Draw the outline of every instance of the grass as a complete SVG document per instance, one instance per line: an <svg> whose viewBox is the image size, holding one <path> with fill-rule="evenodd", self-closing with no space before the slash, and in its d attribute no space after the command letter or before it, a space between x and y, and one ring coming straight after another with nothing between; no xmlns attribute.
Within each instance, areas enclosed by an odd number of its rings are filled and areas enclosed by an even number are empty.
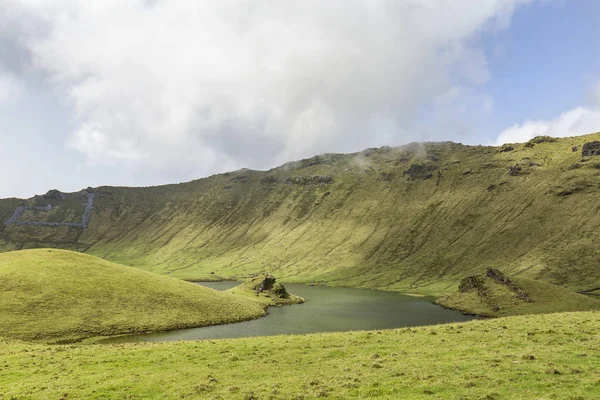
<svg viewBox="0 0 600 400"><path fill-rule="evenodd" d="M83 251L111 261L165 275L191 280L223 278L243 279L255 273L272 273L284 282L307 282L439 295L453 293L462 277L478 273L484 266L499 268L510 274L580 290L597 286L600 276L597 261L600 257L600 207L597 200L600 193L600 157L582 157L581 148L585 142L600 140L600 133L550 141L546 138L503 147L467 146L447 142L415 144L394 148L384 147L346 155L325 155L291 163L269 171L241 170L181 184L146 188L98 187L89 229L12 226L0 226L0 251L24 248L53 247ZM20 200L0 200L0 216L8 218ZM56 210L71 216L69 205L56 203ZM82 205L73 206L72 215L80 215Z"/></svg>
<svg viewBox="0 0 600 400"><path fill-rule="evenodd" d="M10 252L0 254L0 336L15 339L50 341L70 341L79 340L87 337L168 330L233 322L256 318L265 315L265 305L253 300L217 291L190 283L109 262L89 255L60 250L41 249Z"/></svg>
<svg viewBox="0 0 600 400"><path fill-rule="evenodd" d="M402 399L595 399L600 392L600 313L582 312L504 318L438 326L367 332L360 332L150 344L49 346L0 340L0 398L9 399L121 399L178 398L229 399L337 399L360 398Z"/></svg>
<svg viewBox="0 0 600 400"><path fill-rule="evenodd" d="M600 301L590 296L575 293L570 290L543 282L517 277L511 277L510 280L520 288L526 296L526 300L520 297L506 285L500 283L486 276L479 276L480 287L463 292L457 292L436 300L436 303L448 308L455 309L470 314L492 317L516 315L578 311L600 311Z"/></svg>

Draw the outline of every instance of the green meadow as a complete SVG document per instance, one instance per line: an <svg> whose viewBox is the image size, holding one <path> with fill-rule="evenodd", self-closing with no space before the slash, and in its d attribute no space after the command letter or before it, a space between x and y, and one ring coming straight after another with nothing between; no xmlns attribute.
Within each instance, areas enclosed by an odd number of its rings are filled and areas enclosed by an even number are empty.
<svg viewBox="0 0 600 400"><path fill-rule="evenodd" d="M105 345L58 345L52 346L6 341L0 343L0 398L11 399L180 399L337 399L360 398L402 399L597 399L600 395L600 312L582 312L557 314L521 316L438 326L381 331L221 340L151 344Z"/></svg>

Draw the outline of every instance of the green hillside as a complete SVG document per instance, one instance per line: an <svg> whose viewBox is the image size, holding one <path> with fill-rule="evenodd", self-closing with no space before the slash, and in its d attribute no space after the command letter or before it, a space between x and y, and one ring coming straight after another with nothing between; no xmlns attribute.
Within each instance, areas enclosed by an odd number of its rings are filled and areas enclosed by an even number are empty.
<svg viewBox="0 0 600 400"><path fill-rule="evenodd" d="M167 330L241 321L263 316L265 306L257 301L217 291L190 283L126 267L91 256L62 250L41 249L11 252L0 254L0 337L34 340L57 341L74 340L95 336Z"/></svg>
<svg viewBox="0 0 600 400"><path fill-rule="evenodd" d="M267 399L348 399L352 398L407 399L597 399L600 392L600 313L586 312L513 317L463 323L382 331L265 337L241 339L123 345L88 345L50 346L0 341L0 398L33 399L230 399L234 400Z"/></svg>
<svg viewBox="0 0 600 400"><path fill-rule="evenodd" d="M93 189L95 197L88 228L14 225L0 226L0 250L40 247L55 247L83 251L115 262L184 279L219 279L225 277L244 277L257 272L273 273L282 280L442 294L454 292L461 278L480 272L484 266L499 268L506 273L580 290L597 287L600 280L600 211L600 156L582 156L583 143L600 140L600 133L580 137L560 139L538 138L526 143L500 147L468 146L448 142L416 144L395 148L384 147L347 155L329 154L287 164L266 172L241 170L181 184L143 188L103 187ZM63 203L57 199L50 214L55 222L61 215L74 222L83 211L83 193L67 195ZM0 218L7 220L24 200L0 200ZM43 220L44 210L35 212L37 220Z"/></svg>
<svg viewBox="0 0 600 400"><path fill-rule="evenodd" d="M437 304L471 314L493 317L528 314L579 311L600 311L600 301L590 297L547 283L519 277L507 277L498 270L488 269L486 274L464 278L460 283L458 292L436 300Z"/></svg>

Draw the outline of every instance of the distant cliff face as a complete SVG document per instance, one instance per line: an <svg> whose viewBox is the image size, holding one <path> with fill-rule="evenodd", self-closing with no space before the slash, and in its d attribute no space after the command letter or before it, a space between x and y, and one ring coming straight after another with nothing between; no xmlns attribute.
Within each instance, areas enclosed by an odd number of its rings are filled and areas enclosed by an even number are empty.
<svg viewBox="0 0 600 400"><path fill-rule="evenodd" d="M540 139L499 148L443 143L414 144L396 148L371 149L351 155L325 155L287 164L267 172L242 170L182 184L145 188L102 187L94 189L93 206L89 208L89 224L82 226L40 226L5 224L20 206L53 208L46 210L29 208L18 218L51 223L59 222L82 223L88 203L84 192L49 199L0 199L0 250L34 247L58 247L83 251L125 264L186 279L243 276L269 270L281 279L401 290L409 288L431 293L450 292L462 277L482 272L487 265L507 272L583 289L600 281L599 257L600 229L600 159L588 144L600 139L600 133L581 137L555 140Z"/></svg>

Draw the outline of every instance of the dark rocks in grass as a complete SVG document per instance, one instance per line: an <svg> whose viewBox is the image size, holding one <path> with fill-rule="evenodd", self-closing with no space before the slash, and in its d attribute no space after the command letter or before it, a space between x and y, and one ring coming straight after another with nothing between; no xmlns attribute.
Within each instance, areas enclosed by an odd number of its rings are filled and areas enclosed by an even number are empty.
<svg viewBox="0 0 600 400"><path fill-rule="evenodd" d="M530 299L526 292L506 276L499 270L494 268L487 268L486 272L484 276L477 276L475 275L466 277L461 280L459 284L459 293L466 293L476 290L481 298L488 298L485 278L489 278L499 284L506 286L517 295L518 298L526 302L530 302ZM492 305L493 311L496 312L500 309L497 305Z"/></svg>
<svg viewBox="0 0 600 400"><path fill-rule="evenodd" d="M271 175L263 177L260 181L262 183L260 184L270 185L278 183L278 182L277 178Z"/></svg>
<svg viewBox="0 0 600 400"><path fill-rule="evenodd" d="M500 153L509 152L514 150L514 147L509 145L504 145L497 151Z"/></svg>
<svg viewBox="0 0 600 400"><path fill-rule="evenodd" d="M469 276L465 278L464 278L460 281L459 288L459 292L464 293L469 292L472 290L477 289L478 291L484 286L484 282L483 281L480 277L476 276Z"/></svg>
<svg viewBox="0 0 600 400"><path fill-rule="evenodd" d="M592 141L594 142L589 142L584 144L582 150L582 157L593 156L595 156L600 155L600 141Z"/></svg>
<svg viewBox="0 0 600 400"><path fill-rule="evenodd" d="M411 180L425 180L430 179L439 168L434 164L412 164L408 169L403 172L403 176L407 176Z"/></svg>
<svg viewBox="0 0 600 400"><path fill-rule="evenodd" d="M64 200L66 197L66 195L58 190L54 189L52 189L42 196L45 200Z"/></svg>
<svg viewBox="0 0 600 400"><path fill-rule="evenodd" d="M530 140L524 145L527 147L532 147L537 144L545 143L549 143L556 142L557 138L552 137L548 136L536 136Z"/></svg>
<svg viewBox="0 0 600 400"><path fill-rule="evenodd" d="M269 274L264 275L260 275L253 278L248 284L248 288L257 292L258 293L262 293L267 292L272 293L275 297L280 298L288 298L289 295L285 288L281 283L277 282L275 277Z"/></svg>
<svg viewBox="0 0 600 400"><path fill-rule="evenodd" d="M521 174L522 172L522 167L518 164L515 165L510 167L509 170L509 175L513 176L517 176Z"/></svg>
<svg viewBox="0 0 600 400"><path fill-rule="evenodd" d="M579 146L573 146L572 148L572 152L577 152L579 150Z"/></svg>
<svg viewBox="0 0 600 400"><path fill-rule="evenodd" d="M500 270L493 268L487 268L486 272L486 276L492 279L498 283L509 287L512 291L516 293L517 297L523 301L530 302L529 298L525 291L503 274Z"/></svg>

